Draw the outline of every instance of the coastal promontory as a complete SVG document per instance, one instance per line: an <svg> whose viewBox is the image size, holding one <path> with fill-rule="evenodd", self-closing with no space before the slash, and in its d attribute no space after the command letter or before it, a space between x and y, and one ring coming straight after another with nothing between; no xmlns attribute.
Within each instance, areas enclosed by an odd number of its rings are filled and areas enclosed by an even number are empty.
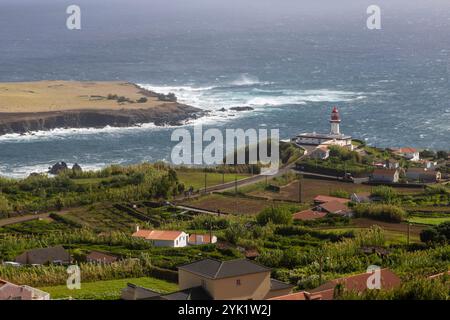
<svg viewBox="0 0 450 320"><path fill-rule="evenodd" d="M22 133L59 128L102 128L106 126L123 127L133 126L145 123L153 123L157 125L178 125L188 120L194 119L203 115L203 111L194 107L179 103L174 95L159 94L142 88L132 83L115 81L101 82L55 81L39 81L35 82L22 82L0 83L0 135L11 133Z"/></svg>

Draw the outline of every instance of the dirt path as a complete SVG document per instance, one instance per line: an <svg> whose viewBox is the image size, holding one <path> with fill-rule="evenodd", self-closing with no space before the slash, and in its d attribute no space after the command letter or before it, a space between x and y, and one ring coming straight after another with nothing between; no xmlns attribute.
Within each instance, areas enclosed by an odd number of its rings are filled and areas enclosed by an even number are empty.
<svg viewBox="0 0 450 320"><path fill-rule="evenodd" d="M0 227L30 221L40 219L48 219L50 215L49 211L48 213L35 214L20 216L9 218L4 219L0 219ZM68 209L60 211L59 210L58 214L64 214L68 213L73 209Z"/></svg>

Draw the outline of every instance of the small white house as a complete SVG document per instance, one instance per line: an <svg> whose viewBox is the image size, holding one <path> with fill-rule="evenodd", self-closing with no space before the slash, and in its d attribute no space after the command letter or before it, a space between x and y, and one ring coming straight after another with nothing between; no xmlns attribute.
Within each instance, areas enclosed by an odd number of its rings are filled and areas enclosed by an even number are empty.
<svg viewBox="0 0 450 320"><path fill-rule="evenodd" d="M138 238L144 239L147 241L151 242L154 246L159 247L173 247L177 248L182 247L187 247L189 239L189 235L183 231L161 230L140 230L138 226L135 233L131 236Z"/></svg>

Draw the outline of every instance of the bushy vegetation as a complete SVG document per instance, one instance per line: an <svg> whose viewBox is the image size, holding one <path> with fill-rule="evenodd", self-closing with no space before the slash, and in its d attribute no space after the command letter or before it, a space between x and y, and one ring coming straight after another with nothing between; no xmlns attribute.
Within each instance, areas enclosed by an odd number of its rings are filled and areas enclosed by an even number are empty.
<svg viewBox="0 0 450 320"><path fill-rule="evenodd" d="M413 279L410 281L402 283L400 287L392 290L368 290L361 294L353 292L340 291L335 297L335 299L342 300L450 300L450 283L449 278L444 276L433 280L423 278Z"/></svg>
<svg viewBox="0 0 450 320"><path fill-rule="evenodd" d="M304 171L314 172L331 175L339 176L343 176L346 174L351 174L356 177L367 175L374 170L373 169L369 162L356 151L352 151L347 148L336 146L329 146L330 153L330 157L325 160L310 159L310 158L301 161L296 164Z"/></svg>
<svg viewBox="0 0 450 320"><path fill-rule="evenodd" d="M380 199L383 203L392 204L398 203L399 196L398 194L392 187L386 186L380 185L382 186L377 186L373 189L371 193L371 197L374 197Z"/></svg>
<svg viewBox="0 0 450 320"><path fill-rule="evenodd" d="M426 229L421 232L420 237L421 241L430 244L448 244L450 240L450 222L445 222L443 223Z"/></svg>
<svg viewBox="0 0 450 320"><path fill-rule="evenodd" d="M363 217L371 219L392 222L400 223L402 221L406 218L406 212L401 208L397 206L385 204L359 204L353 207L353 209L356 217Z"/></svg>
<svg viewBox="0 0 450 320"><path fill-rule="evenodd" d="M179 182L175 171L169 167L158 164L153 164L144 164L126 167L112 166L97 172L81 172L75 171L61 172L58 176L52 177L45 175L34 175L22 180L17 180L0 178L0 216L5 216L15 213L26 213L53 210L60 210L64 208L89 204L102 201L133 201L154 198L169 198L180 193L184 190L184 185Z"/></svg>
<svg viewBox="0 0 450 320"><path fill-rule="evenodd" d="M285 206L274 206L267 208L262 211L258 214L256 218L257 222L261 225L265 225L269 223L278 224L290 224L292 221L292 212Z"/></svg>

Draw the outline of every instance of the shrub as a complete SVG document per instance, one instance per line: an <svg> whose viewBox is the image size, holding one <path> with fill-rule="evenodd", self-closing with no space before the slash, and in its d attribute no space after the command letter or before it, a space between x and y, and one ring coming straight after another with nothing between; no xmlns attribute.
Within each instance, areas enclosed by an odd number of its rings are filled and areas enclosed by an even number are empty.
<svg viewBox="0 0 450 320"><path fill-rule="evenodd" d="M386 186L378 186L373 189L371 196L376 197L380 197L383 202L391 204L395 202L398 198L398 194L393 188Z"/></svg>
<svg viewBox="0 0 450 320"><path fill-rule="evenodd" d="M280 207L270 207L265 209L258 214L256 218L258 223L261 225L265 225L269 223L270 222L274 224L290 224L292 221L292 215L289 209L283 206L278 206Z"/></svg>
<svg viewBox="0 0 450 320"><path fill-rule="evenodd" d="M421 232L420 237L421 241L427 243L439 243L444 244L449 242L450 238L450 222L445 222L427 229L426 229Z"/></svg>
<svg viewBox="0 0 450 320"><path fill-rule="evenodd" d="M371 204L359 204L354 206L353 210L356 217L363 217L371 219L392 222L400 223L406 216L406 212L401 208L393 205L381 204L377 205Z"/></svg>

